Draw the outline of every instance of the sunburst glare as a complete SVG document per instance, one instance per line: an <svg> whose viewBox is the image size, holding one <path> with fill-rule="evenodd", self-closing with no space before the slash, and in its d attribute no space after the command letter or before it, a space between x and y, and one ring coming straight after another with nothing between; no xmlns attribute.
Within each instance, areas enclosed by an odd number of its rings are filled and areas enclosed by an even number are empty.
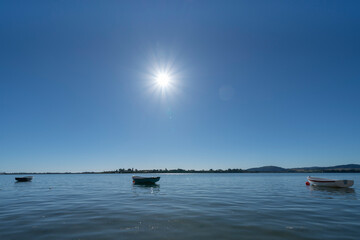
<svg viewBox="0 0 360 240"><path fill-rule="evenodd" d="M175 72L171 71L171 69L166 69L158 67L157 69L155 68L152 73L150 79L149 86L149 90L154 93L153 94L161 96L163 98L168 98L174 95L179 90L178 87L178 78Z"/></svg>
<svg viewBox="0 0 360 240"><path fill-rule="evenodd" d="M168 87L171 81L171 78L169 74L165 72L161 72L156 75L156 79L155 79L158 86L162 88L164 88Z"/></svg>
<svg viewBox="0 0 360 240"><path fill-rule="evenodd" d="M165 54L160 51L153 51L153 53L149 55L148 66L147 71L144 76L145 83L145 87L150 96L156 99L161 99L161 101L167 103L172 102L180 96L182 87L183 71L181 66L182 64L176 59L176 55L170 51Z"/></svg>

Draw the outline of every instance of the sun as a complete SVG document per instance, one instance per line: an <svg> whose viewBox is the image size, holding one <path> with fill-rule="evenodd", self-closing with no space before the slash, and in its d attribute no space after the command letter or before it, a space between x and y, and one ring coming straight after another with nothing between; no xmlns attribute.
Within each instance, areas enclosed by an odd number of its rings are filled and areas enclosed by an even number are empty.
<svg viewBox="0 0 360 240"><path fill-rule="evenodd" d="M149 92L154 94L160 96L162 100L168 100L177 96L180 90L179 87L180 86L179 81L179 72L174 66L171 62L167 63L160 64L159 61L154 61L148 72L145 76L146 80L146 84Z"/></svg>
<svg viewBox="0 0 360 240"><path fill-rule="evenodd" d="M160 88L164 88L168 87L171 81L171 78L169 74L165 72L160 72L162 73L158 73L155 79L158 86L162 87Z"/></svg>

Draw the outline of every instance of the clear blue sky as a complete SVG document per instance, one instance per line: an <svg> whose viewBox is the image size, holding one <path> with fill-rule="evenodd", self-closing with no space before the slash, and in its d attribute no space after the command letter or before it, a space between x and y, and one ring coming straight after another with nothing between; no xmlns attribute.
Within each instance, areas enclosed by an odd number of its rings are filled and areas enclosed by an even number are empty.
<svg viewBox="0 0 360 240"><path fill-rule="evenodd" d="M204 169L215 168L247 168L268 165L275 165L284 167L323 166L360 162L360 1L0 1L0 171L98 171L132 167L140 169L167 168ZM171 86L163 88L154 84L156 73L165 69L171 77Z"/></svg>

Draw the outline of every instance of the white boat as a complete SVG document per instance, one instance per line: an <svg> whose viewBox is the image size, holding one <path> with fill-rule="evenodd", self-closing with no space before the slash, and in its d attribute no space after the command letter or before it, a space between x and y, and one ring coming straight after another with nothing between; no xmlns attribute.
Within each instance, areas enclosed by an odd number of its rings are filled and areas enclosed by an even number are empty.
<svg viewBox="0 0 360 240"><path fill-rule="evenodd" d="M315 186L328 187L350 187L354 184L354 180L341 180L322 178L312 177L308 176L307 178L309 183Z"/></svg>

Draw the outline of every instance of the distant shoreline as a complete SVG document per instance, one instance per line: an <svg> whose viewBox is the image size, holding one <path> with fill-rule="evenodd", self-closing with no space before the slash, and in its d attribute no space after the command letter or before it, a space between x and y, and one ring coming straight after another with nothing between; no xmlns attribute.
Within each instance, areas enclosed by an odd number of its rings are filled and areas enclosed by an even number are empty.
<svg viewBox="0 0 360 240"><path fill-rule="evenodd" d="M160 169L144 170L140 170L132 168L126 169L121 168L116 170L108 171L94 172L90 171L80 172L0 172L0 175L19 175L52 174L145 174L149 173L153 174L162 173L360 173L360 165L356 164L349 164L347 165L341 165L330 167L317 167L299 168L295 168L287 169L279 167L273 166L268 166L257 168L251 168L246 170L240 169L222 169L196 170L174 169Z"/></svg>

